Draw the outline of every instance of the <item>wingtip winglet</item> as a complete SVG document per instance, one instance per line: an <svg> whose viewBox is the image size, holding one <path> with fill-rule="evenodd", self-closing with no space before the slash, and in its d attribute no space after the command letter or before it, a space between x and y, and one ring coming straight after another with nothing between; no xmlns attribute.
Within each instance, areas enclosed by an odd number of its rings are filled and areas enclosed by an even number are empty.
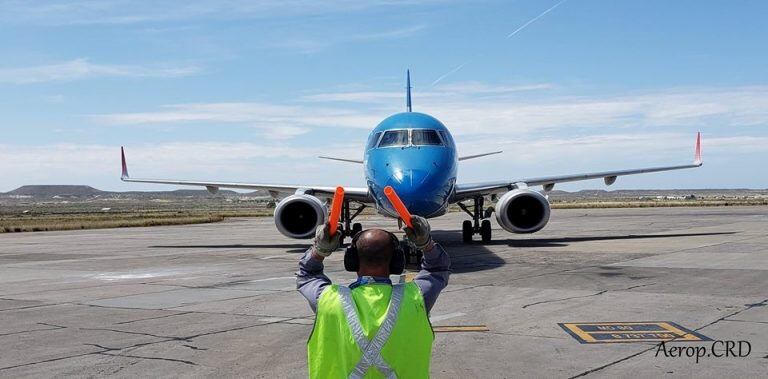
<svg viewBox="0 0 768 379"><path fill-rule="evenodd" d="M128 173L126 160L123 146L121 146L121 157L122 167L121 180L124 180L130 177Z"/></svg>
<svg viewBox="0 0 768 379"><path fill-rule="evenodd" d="M701 166L703 163L701 152L701 132L698 132L697 135L695 149L695 155L694 164Z"/></svg>

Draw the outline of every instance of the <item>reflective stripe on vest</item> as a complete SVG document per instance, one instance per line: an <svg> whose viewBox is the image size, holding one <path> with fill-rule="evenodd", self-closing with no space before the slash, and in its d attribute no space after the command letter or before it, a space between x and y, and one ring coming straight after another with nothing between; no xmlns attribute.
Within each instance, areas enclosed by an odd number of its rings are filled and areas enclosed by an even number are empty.
<svg viewBox="0 0 768 379"><path fill-rule="evenodd" d="M351 293L350 289L346 287L339 287L339 292L340 298L345 315L353 336L358 346L362 352L362 356L349 376L349 378L363 378L370 367L374 366L378 369L388 378L397 378L395 372L382 357L381 352L384 345L387 341L393 329L399 313L400 305L405 288L403 284L393 285L393 289L389 305L385 319L374 337L370 341L366 336L359 319Z"/></svg>
<svg viewBox="0 0 768 379"><path fill-rule="evenodd" d="M355 287L349 291L358 321L367 339L356 337L348 320L341 294L346 288L342 285L334 284L327 287L318 298L317 315L312 333L307 343L307 359L309 376L313 379L343 379L348 378L362 358L367 347L382 327L392 307L396 287L389 284L368 284ZM413 281L401 285L404 289L397 314L388 337L381 342L383 346L378 349L383 360L395 373L400 378L429 379L431 353L434 336L431 328L420 288ZM372 363L363 376L366 379L384 379L389 375ZM375 363L375 359L367 359Z"/></svg>

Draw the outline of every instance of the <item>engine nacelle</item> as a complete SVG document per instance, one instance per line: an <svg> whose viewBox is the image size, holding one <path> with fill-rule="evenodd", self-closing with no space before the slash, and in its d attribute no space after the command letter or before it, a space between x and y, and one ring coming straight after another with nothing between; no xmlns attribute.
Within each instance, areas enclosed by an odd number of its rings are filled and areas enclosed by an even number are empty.
<svg viewBox="0 0 768 379"><path fill-rule="evenodd" d="M514 233L533 233L542 229L548 222L550 215L550 206L548 201L541 193L527 189L517 189L508 192L500 198L495 207L496 218L498 223L507 231Z"/></svg>
<svg viewBox="0 0 768 379"><path fill-rule="evenodd" d="M323 203L317 198L313 196L300 194L296 194L285 198L277 204L274 213L275 223L279 232L287 237L299 239L304 239L313 237L317 226L326 222L326 218L327 210Z"/></svg>

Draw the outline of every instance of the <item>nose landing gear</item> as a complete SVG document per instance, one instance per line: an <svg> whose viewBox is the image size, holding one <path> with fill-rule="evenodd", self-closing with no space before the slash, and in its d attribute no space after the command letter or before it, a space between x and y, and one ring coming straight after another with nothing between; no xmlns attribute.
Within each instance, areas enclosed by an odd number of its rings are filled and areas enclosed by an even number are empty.
<svg viewBox="0 0 768 379"><path fill-rule="evenodd" d="M472 212L464 203L457 203L460 208L470 216L473 220L465 220L462 224L462 241L465 243L471 243L474 234L480 234L482 242L489 242L492 237L492 232L490 220L488 220L492 212L492 207L484 211L484 198L480 196L475 198Z"/></svg>
<svg viewBox="0 0 768 379"><path fill-rule="evenodd" d="M343 244L346 237L353 237L357 234L362 231L362 226L360 223L356 223L352 224L352 221L366 208L366 204L359 204L358 208L352 209L350 207L350 201L345 200L342 209L342 215L341 217L343 225L341 229L342 233L342 239L341 243ZM351 213L352 210L355 213Z"/></svg>

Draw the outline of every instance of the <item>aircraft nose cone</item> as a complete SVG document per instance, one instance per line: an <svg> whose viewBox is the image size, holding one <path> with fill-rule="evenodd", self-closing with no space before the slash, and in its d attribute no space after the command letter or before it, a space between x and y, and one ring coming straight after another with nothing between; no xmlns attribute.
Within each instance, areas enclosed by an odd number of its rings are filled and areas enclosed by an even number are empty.
<svg viewBox="0 0 768 379"><path fill-rule="evenodd" d="M433 172L427 170L413 169L397 171L393 172L389 182L408 209L414 214L425 216L434 212L440 207L440 201L438 200L440 187L435 181L436 177Z"/></svg>
<svg viewBox="0 0 768 379"><path fill-rule="evenodd" d="M431 173L427 170L413 169L409 169L405 170L395 170L392 175L393 186L397 190L399 189L408 192L421 188L427 183Z"/></svg>

